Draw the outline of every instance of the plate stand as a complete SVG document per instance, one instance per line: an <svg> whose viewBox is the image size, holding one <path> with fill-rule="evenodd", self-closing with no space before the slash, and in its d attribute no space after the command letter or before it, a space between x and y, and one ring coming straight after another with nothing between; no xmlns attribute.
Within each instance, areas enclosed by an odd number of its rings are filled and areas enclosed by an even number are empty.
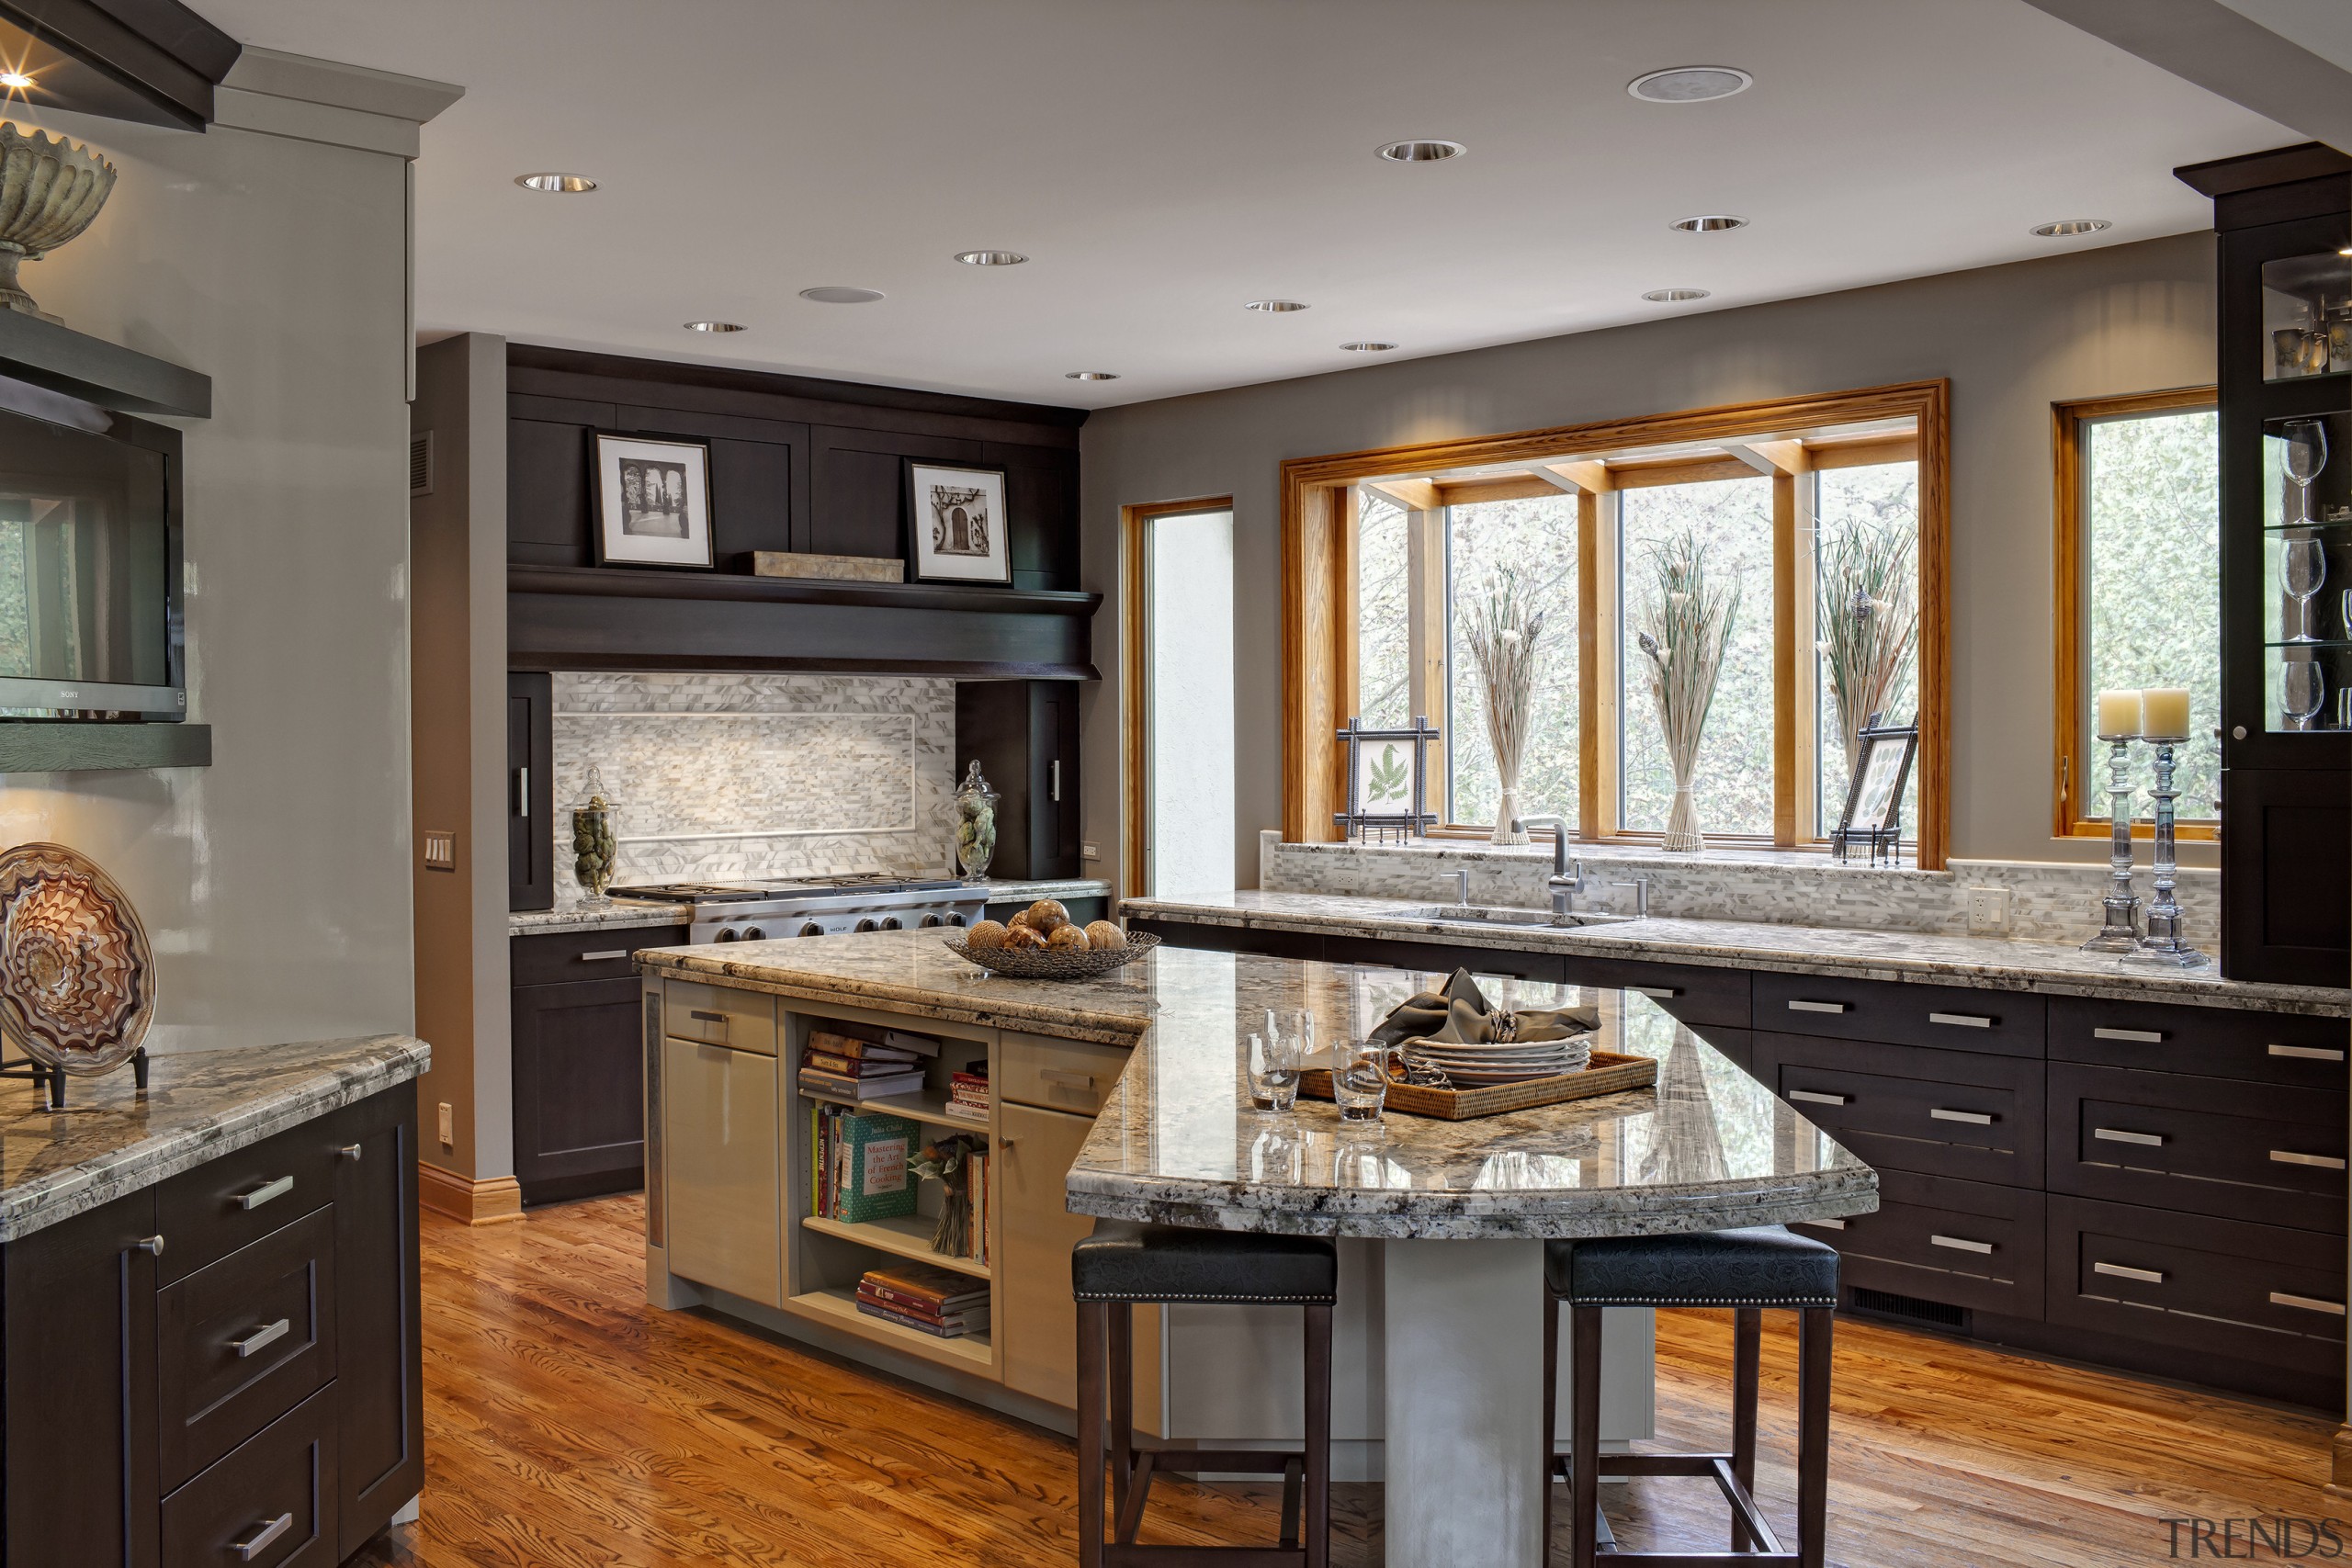
<svg viewBox="0 0 2352 1568"><path fill-rule="evenodd" d="M65 1110L67 1076L62 1069L54 1068L28 1057L0 1060L0 1079L28 1079L46 1094L48 1108L52 1111ZM149 1083L149 1055L142 1046L128 1061L133 1069L137 1089L144 1092Z"/></svg>

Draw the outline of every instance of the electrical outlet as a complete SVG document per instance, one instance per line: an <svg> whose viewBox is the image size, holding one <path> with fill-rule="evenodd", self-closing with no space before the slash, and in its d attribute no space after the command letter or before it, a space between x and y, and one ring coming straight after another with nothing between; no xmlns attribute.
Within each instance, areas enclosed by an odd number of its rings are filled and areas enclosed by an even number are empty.
<svg viewBox="0 0 2352 1568"><path fill-rule="evenodd" d="M439 1102L437 1106L437 1130L438 1141L444 1147L454 1148L455 1139L454 1109L450 1102Z"/></svg>
<svg viewBox="0 0 2352 1568"><path fill-rule="evenodd" d="M1099 847L1095 842L1089 841L1082 844L1082 859L1089 861L1099 861L1101 857Z"/></svg>
<svg viewBox="0 0 2352 1568"><path fill-rule="evenodd" d="M1967 888L1968 930L1972 935L1997 935L2007 933L2010 924L2010 892L2007 888L1977 886Z"/></svg>

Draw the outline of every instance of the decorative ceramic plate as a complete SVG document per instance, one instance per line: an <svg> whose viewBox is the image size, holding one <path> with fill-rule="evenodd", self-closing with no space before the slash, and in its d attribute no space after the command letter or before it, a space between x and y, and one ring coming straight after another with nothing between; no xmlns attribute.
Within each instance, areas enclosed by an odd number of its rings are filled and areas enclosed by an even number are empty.
<svg viewBox="0 0 2352 1568"><path fill-rule="evenodd" d="M79 1076L112 1070L135 1054L152 1021L155 992L154 965L147 936L128 898L103 870L80 853L59 844L22 843L0 854L0 1036L38 1062Z"/></svg>

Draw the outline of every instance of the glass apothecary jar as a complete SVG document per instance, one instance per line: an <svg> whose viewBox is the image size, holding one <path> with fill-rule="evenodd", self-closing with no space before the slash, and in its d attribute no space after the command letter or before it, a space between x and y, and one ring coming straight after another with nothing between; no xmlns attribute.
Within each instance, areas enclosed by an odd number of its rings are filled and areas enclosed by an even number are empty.
<svg viewBox="0 0 2352 1568"><path fill-rule="evenodd" d="M607 891L613 880L617 862L616 818L619 806L608 796L597 768L590 767L584 798L571 807L572 869L577 883L587 894L584 904L600 907L610 902Z"/></svg>
<svg viewBox="0 0 2352 1568"><path fill-rule="evenodd" d="M978 761L969 762L967 772L955 795L956 859L964 875L972 878L985 877L997 843L997 807L1000 796L984 779Z"/></svg>

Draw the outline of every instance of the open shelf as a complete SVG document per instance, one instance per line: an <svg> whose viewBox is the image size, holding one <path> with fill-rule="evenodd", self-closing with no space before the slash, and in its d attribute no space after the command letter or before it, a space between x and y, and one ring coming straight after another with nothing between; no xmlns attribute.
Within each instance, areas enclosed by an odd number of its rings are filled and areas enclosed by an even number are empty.
<svg viewBox="0 0 2352 1568"><path fill-rule="evenodd" d="M865 1111L883 1111L929 1125L941 1126L988 1136L989 1123L947 1115L944 1110L948 1098L944 1092L927 1091L919 1094L882 1097L860 1100L801 1086L797 1090L804 1099Z"/></svg>
<svg viewBox="0 0 2352 1568"><path fill-rule="evenodd" d="M889 1345L953 1364L961 1364L980 1371L992 1371L995 1364L991 1340L986 1333L952 1338L938 1337L859 1311L852 1290L830 1288L789 1297L788 1305L811 1316L843 1325Z"/></svg>
<svg viewBox="0 0 2352 1568"><path fill-rule="evenodd" d="M801 1216L803 1229L845 1240L898 1257L926 1263L983 1280L990 1278L990 1266L976 1259L946 1256L932 1249L931 1239L936 1222L934 1216L919 1214L913 1216L852 1223L819 1216Z"/></svg>

